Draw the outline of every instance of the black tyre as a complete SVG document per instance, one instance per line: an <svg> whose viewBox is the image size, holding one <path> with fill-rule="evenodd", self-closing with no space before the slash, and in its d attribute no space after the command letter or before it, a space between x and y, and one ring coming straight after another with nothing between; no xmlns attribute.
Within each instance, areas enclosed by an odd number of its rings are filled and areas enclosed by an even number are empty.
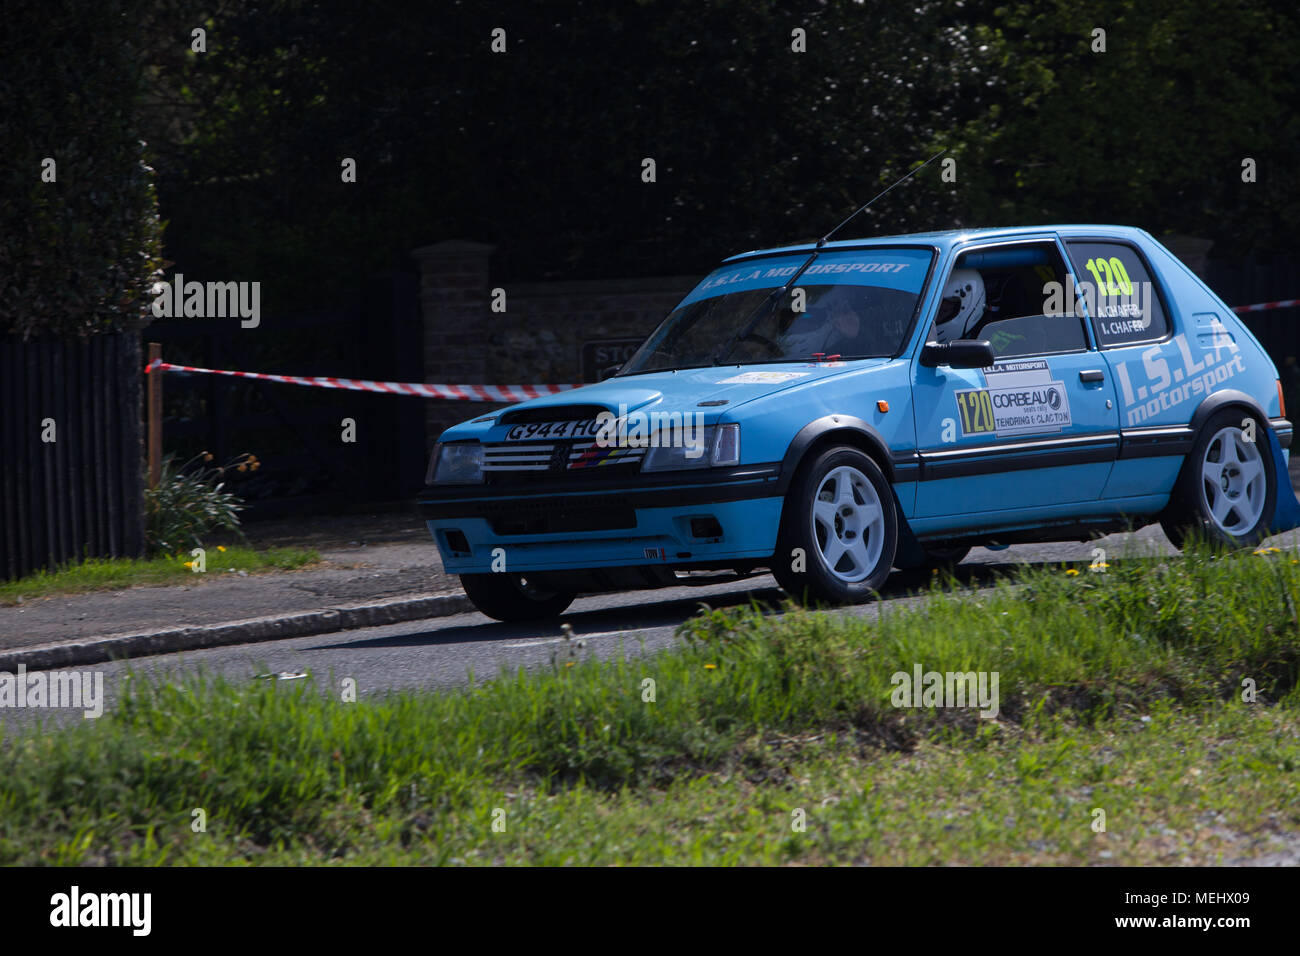
<svg viewBox="0 0 1300 956"><path fill-rule="evenodd" d="M1254 546L1266 537L1274 515L1277 494L1276 479L1266 438L1266 425L1239 409L1230 409L1214 414L1201 429L1184 463L1167 508L1160 520L1165 535L1181 550L1191 534L1199 534L1211 541L1234 547ZM1247 440L1243 422L1248 419L1254 421L1254 441Z"/></svg>
<svg viewBox="0 0 1300 956"><path fill-rule="evenodd" d="M529 583L525 575L507 573L460 574L462 585L467 595L478 610L489 617L506 622L520 622L553 619L564 612L576 597L575 593L550 591Z"/></svg>
<svg viewBox="0 0 1300 956"><path fill-rule="evenodd" d="M779 584L795 599L835 604L862 603L872 599L890 574L897 549L898 517L890 485L876 462L857 448L838 446L825 450L801 468L788 491L772 570Z"/></svg>

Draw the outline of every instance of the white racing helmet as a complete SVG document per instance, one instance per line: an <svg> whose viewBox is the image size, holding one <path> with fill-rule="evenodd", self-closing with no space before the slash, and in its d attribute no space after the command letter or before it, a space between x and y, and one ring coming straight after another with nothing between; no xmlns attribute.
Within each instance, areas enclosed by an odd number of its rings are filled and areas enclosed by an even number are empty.
<svg viewBox="0 0 1300 956"><path fill-rule="evenodd" d="M978 270L970 269L958 269L952 273L944 289L935 326L935 336L938 342L942 343L961 338L969 331L984 313L986 300L984 283Z"/></svg>

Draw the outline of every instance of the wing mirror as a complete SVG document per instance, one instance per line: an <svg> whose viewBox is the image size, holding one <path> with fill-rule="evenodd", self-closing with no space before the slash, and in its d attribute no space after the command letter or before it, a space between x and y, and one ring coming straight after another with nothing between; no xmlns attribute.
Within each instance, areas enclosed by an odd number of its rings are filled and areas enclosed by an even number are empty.
<svg viewBox="0 0 1300 956"><path fill-rule="evenodd" d="M955 368L987 368L994 365L996 358L989 340L971 340L959 339L944 343L927 343L923 348L920 364L927 367L937 367L945 365Z"/></svg>

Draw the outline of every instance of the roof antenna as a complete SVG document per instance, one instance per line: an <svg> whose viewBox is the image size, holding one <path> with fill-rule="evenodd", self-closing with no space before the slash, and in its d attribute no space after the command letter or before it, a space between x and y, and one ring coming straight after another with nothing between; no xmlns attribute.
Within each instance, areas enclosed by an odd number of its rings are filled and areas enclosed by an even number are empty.
<svg viewBox="0 0 1300 956"><path fill-rule="evenodd" d="M752 312L743 326L738 329L712 358L712 365L718 365L740 339L751 333L762 319L816 260L825 244L834 235L877 200L927 166L947 151L946 147L913 170L909 172L866 203L819 240L814 249L803 263L787 280L783 285L774 289Z"/></svg>
<svg viewBox="0 0 1300 956"><path fill-rule="evenodd" d="M817 242L816 248L821 249L827 241L880 198L927 166L948 151L945 148L889 186L851 214Z"/></svg>

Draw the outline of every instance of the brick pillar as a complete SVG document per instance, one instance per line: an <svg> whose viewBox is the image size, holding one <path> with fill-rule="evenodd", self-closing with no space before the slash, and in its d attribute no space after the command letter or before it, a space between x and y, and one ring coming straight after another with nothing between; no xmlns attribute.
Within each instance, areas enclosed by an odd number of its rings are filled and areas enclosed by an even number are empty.
<svg viewBox="0 0 1300 956"><path fill-rule="evenodd" d="M489 261L495 246L470 241L450 240L415 249L411 254L418 262L421 273L420 302L424 335L424 382L429 383L458 384L488 384ZM433 441L448 426L501 406L475 402L426 400L429 439Z"/></svg>

